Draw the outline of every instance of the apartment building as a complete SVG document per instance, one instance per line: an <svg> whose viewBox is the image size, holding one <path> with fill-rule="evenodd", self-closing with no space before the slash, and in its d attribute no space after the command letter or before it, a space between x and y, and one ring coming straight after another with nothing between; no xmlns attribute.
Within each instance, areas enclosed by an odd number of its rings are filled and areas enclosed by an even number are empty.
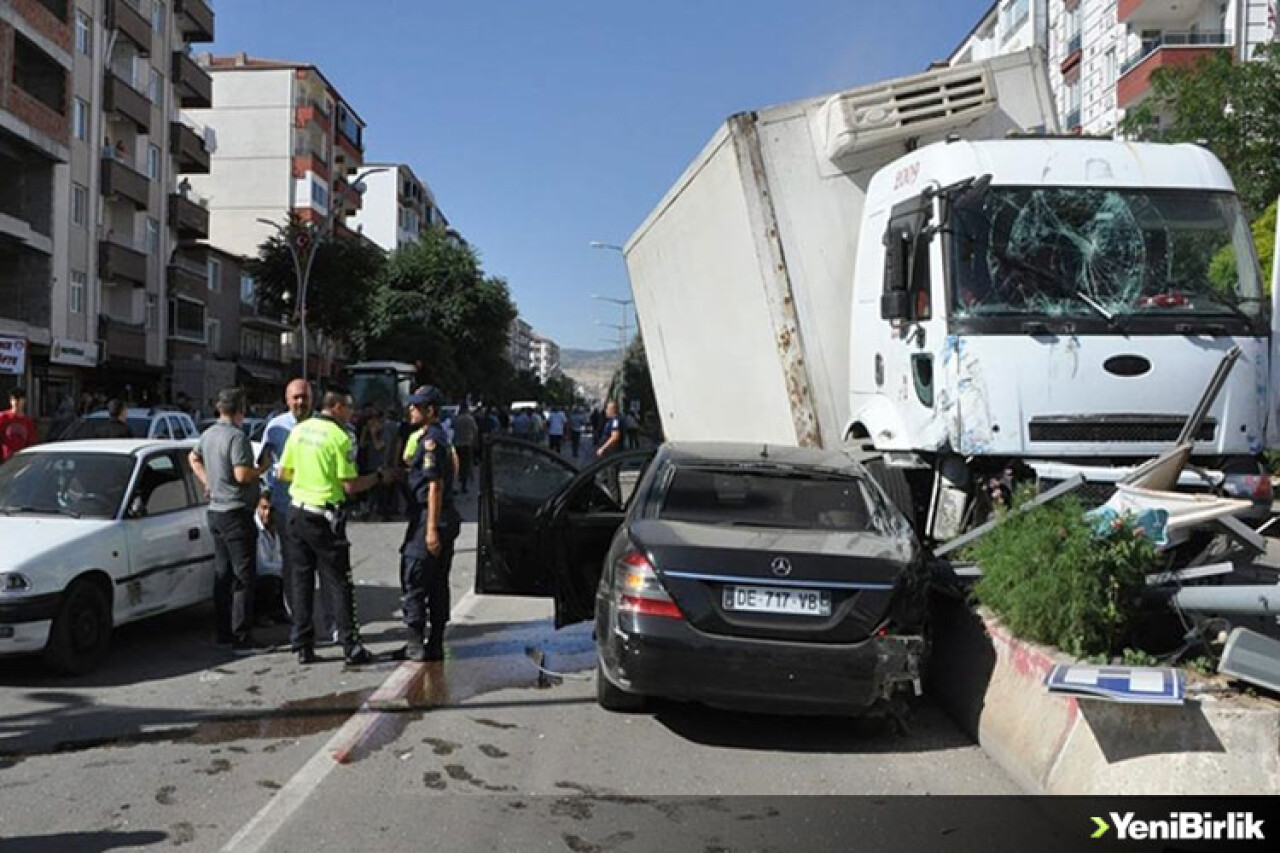
<svg viewBox="0 0 1280 853"><path fill-rule="evenodd" d="M551 379L561 375L560 358L560 347L553 341L535 333L532 338L529 351L530 359L530 368L544 384Z"/></svg>
<svg viewBox="0 0 1280 853"><path fill-rule="evenodd" d="M531 355L534 336L534 331L528 323L518 317L512 321L509 330L509 344L508 359L517 370L527 370L532 369Z"/></svg>
<svg viewBox="0 0 1280 853"><path fill-rule="evenodd" d="M349 227L368 238L389 253L414 242L430 227L449 228L449 224L427 183L417 177L409 165L390 163L367 163L354 177L352 185L362 197L362 207L346 221Z"/></svg>
<svg viewBox="0 0 1280 853"><path fill-rule="evenodd" d="M1106 136L1114 133L1126 110L1139 104L1150 92L1152 73L1160 68L1191 65L1204 56L1217 51L1230 51L1239 62L1251 58L1257 46L1275 39L1275 0L996 0L948 59L951 65L1038 46L1044 54L1062 131Z"/></svg>
<svg viewBox="0 0 1280 853"><path fill-rule="evenodd" d="M54 264L57 248L56 174L69 160L71 50L72 46L71 9L67 0L3 0L0 4L0 393L7 397L8 390L18 385L31 390L31 404L38 410L40 403L32 378L47 372L54 341L52 333Z"/></svg>
<svg viewBox="0 0 1280 853"><path fill-rule="evenodd" d="M213 78L213 108L186 111L192 121L206 128L214 140L209 173L190 177L193 190L208 199L211 244L236 255L255 256L260 244L276 232L272 224L285 225L291 213L315 226L341 233L349 231L347 219L362 208L361 194L351 184L363 164L365 123L316 65L256 58L240 53L230 56L202 56L201 63Z"/></svg>

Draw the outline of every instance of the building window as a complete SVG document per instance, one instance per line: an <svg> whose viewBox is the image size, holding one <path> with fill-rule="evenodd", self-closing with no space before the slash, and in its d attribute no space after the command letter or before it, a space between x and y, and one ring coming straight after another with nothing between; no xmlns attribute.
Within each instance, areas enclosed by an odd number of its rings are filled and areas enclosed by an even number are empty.
<svg viewBox="0 0 1280 853"><path fill-rule="evenodd" d="M221 325L219 320L210 318L207 322L206 340L211 350L216 351L221 348Z"/></svg>
<svg viewBox="0 0 1280 853"><path fill-rule="evenodd" d="M149 178L156 179L160 178L161 156L161 152L159 146L152 144L148 147L147 170L147 174Z"/></svg>
<svg viewBox="0 0 1280 853"><path fill-rule="evenodd" d="M75 98L73 112L73 132L74 138L82 141L87 140L88 136L89 114L89 104L80 98Z"/></svg>
<svg viewBox="0 0 1280 853"><path fill-rule="evenodd" d="M169 336L204 343L206 339L205 306L201 303L193 300L182 298L170 299L169 306Z"/></svg>
<svg viewBox="0 0 1280 853"><path fill-rule="evenodd" d="M240 339L240 356L250 358L261 358L262 352L262 340L259 334L251 330L242 329Z"/></svg>
<svg viewBox="0 0 1280 853"><path fill-rule="evenodd" d="M77 11L75 26L75 45L78 52L86 56L92 56L92 19L82 11Z"/></svg>
<svg viewBox="0 0 1280 853"><path fill-rule="evenodd" d="M72 220L75 225L83 227L87 225L88 190L85 186L77 184L72 184L71 209Z"/></svg>
<svg viewBox="0 0 1280 853"><path fill-rule="evenodd" d="M164 30L166 19L166 8L162 0L153 0L152 5L152 17L151 15L152 28L155 33L162 34Z"/></svg>
<svg viewBox="0 0 1280 853"><path fill-rule="evenodd" d="M67 72L57 62L34 43L15 31L13 38L13 50L12 81L28 95L63 116L66 108Z"/></svg>
<svg viewBox="0 0 1280 853"><path fill-rule="evenodd" d="M240 281L240 299L243 304L251 306L255 305L256 291L256 283L254 278L250 275L246 273L242 273Z"/></svg>
<svg viewBox="0 0 1280 853"><path fill-rule="evenodd" d="M340 103L338 110L338 131L355 145L356 149L363 149L362 136L362 129L359 122L346 105Z"/></svg>
<svg viewBox="0 0 1280 853"><path fill-rule="evenodd" d="M1111 47L1107 51L1104 57L1104 87L1109 87L1115 84L1117 77L1117 60L1115 47Z"/></svg>
<svg viewBox="0 0 1280 853"><path fill-rule="evenodd" d="M159 307L158 296L154 294L146 294L145 319L146 328L153 331L159 329Z"/></svg>
<svg viewBox="0 0 1280 853"><path fill-rule="evenodd" d="M160 230L159 223L156 219L148 217L146 221L145 242L147 252L154 255L159 253L160 235Z"/></svg>
<svg viewBox="0 0 1280 853"><path fill-rule="evenodd" d="M311 200L313 205L327 211L329 199L329 189L322 184L316 181L311 181Z"/></svg>
<svg viewBox="0 0 1280 853"><path fill-rule="evenodd" d="M72 271L70 275L69 306L70 313L75 314L79 314L83 313L84 307L84 298L87 281L86 273Z"/></svg>
<svg viewBox="0 0 1280 853"><path fill-rule="evenodd" d="M148 94L149 98L153 104L160 103L161 101L163 85L163 78L159 71L155 68L151 68L148 86Z"/></svg>
<svg viewBox="0 0 1280 853"><path fill-rule="evenodd" d="M207 289L211 292L218 293L221 289L222 266L220 261L216 259L210 258L207 265Z"/></svg>

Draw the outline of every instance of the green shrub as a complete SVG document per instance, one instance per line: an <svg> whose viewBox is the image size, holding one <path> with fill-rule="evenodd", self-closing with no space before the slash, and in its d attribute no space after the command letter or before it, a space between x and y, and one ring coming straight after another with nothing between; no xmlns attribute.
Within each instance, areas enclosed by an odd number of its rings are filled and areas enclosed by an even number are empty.
<svg viewBox="0 0 1280 853"><path fill-rule="evenodd" d="M1080 658L1118 653L1126 641L1128 625L1138 605L1146 574L1157 567L1156 547L1127 521L1117 521L1106 535L1098 538L1084 518L1085 509L1076 499L1067 497L1009 518L965 551L965 558L980 565L984 574L974 588L977 599L992 610L1017 637L1051 645ZM1016 506L1032 495L1024 489L1015 500Z"/></svg>

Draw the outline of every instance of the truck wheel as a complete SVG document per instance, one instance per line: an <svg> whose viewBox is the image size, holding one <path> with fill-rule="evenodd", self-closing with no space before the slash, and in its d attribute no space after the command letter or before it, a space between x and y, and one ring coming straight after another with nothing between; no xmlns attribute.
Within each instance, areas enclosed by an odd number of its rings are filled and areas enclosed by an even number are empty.
<svg viewBox="0 0 1280 853"><path fill-rule="evenodd" d="M915 527L917 523L917 513L910 488L905 474L901 469L887 466L882 459L873 459L864 463L866 469L892 502Z"/></svg>
<svg viewBox="0 0 1280 853"><path fill-rule="evenodd" d="M112 615L110 603L106 594L97 584L84 580L73 582L66 592L64 600L54 620L44 654L47 664L56 671L69 675L84 675L96 669L105 657L109 649L112 626Z"/></svg>
<svg viewBox="0 0 1280 853"><path fill-rule="evenodd" d="M597 702L602 709L616 713L636 713L644 710L646 703L646 696L628 693L613 685L604 674L601 663L597 662L596 675L596 682Z"/></svg>

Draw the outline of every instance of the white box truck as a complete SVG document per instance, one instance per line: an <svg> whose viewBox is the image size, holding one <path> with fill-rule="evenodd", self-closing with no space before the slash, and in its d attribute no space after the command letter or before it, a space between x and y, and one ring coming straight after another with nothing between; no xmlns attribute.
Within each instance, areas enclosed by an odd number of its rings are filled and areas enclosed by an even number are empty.
<svg viewBox="0 0 1280 853"><path fill-rule="evenodd" d="M940 540L954 536L981 506L991 481L1029 472L1054 481L1082 471L1091 480L1114 481L1138 462L1169 448L1228 348L1244 349L1193 445L1196 464L1232 475L1239 489L1270 492L1258 465L1270 418L1270 318L1247 224L1227 173L1212 154L1196 146L1140 144L1059 135L1041 55L1029 51L731 116L623 247L667 438L859 447L877 455L873 470L900 504L911 504L923 531Z"/></svg>

